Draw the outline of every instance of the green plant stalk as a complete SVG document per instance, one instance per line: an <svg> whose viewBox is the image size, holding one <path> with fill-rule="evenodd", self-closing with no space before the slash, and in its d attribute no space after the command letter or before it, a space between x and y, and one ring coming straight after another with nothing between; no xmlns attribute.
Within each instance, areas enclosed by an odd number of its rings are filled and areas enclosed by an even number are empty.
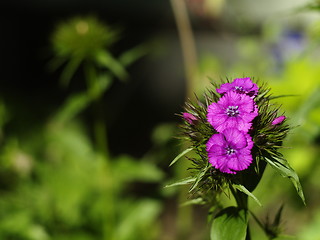
<svg viewBox="0 0 320 240"><path fill-rule="evenodd" d="M186 92L187 98L194 99L194 92L196 88L196 82L197 60L197 56L194 37L190 21L188 15L187 8L185 4L185 1L181 0L171 0L171 4L175 19L179 34L180 42L182 50L184 65L185 75L187 82L187 87Z"/></svg>
<svg viewBox="0 0 320 240"><path fill-rule="evenodd" d="M194 99L195 82L195 78L197 66L197 59L194 38L191 25L189 20L186 6L185 1L181 0L171 0L171 5L174 15L179 34L180 41L182 50L185 74L186 80L186 98ZM178 232L182 234L182 239L187 239L186 235L187 236L192 226L192 206L186 206L178 211L178 217L177 221L178 227ZM176 167L176 172L179 178L182 178L186 176L185 169L188 167L186 163L182 165L184 166ZM179 203L184 202L185 198L188 194L188 190L183 187L179 194L179 198L178 199Z"/></svg>
<svg viewBox="0 0 320 240"><path fill-rule="evenodd" d="M234 197L236 201L238 207L244 209L248 211L248 195L233 188L233 187L230 183L230 187L232 194ZM251 240L251 236L249 227L249 223L248 222L247 229L246 240Z"/></svg>
<svg viewBox="0 0 320 240"><path fill-rule="evenodd" d="M98 150L100 152L104 155L107 160L109 159L108 143L107 138L107 131L103 117L103 112L102 108L101 95L95 95L95 92L91 90L93 90L97 80L97 74L95 69L91 63L87 62L86 62L84 67L85 69L85 73L87 85L87 91L89 96L93 99L94 123L93 129L94 131L94 135Z"/></svg>
<svg viewBox="0 0 320 240"><path fill-rule="evenodd" d="M87 91L89 96L94 99L93 103L94 117L94 124L93 128L95 141L97 145L98 152L104 156L105 179L106 183L105 188L106 195L105 208L109 210L105 212L105 218L107 219L103 228L103 239L107 240L114 240L116 236L113 236L114 230L116 226L116 217L115 204L116 202L115 189L113 189L113 176L108 148L107 133L105 122L103 121L102 114L101 99L100 95L95 95L93 90L97 80L97 75L96 70L93 65L89 62L85 62L84 65L85 74L87 86Z"/></svg>
<svg viewBox="0 0 320 240"><path fill-rule="evenodd" d="M186 4L185 6L185 1L179 0L171 0L171 5L174 15L179 34L180 42L182 50L186 81L186 99L194 99L194 93L196 84L195 79L197 64L197 57L194 38L191 25L189 19ZM186 239L187 234L189 233L192 226L192 206L186 206L178 212L178 218L177 222L179 231L183 236ZM183 166L177 167L176 170L178 176L182 178L185 177L186 173L184 169L188 169L187 163L183 163ZM182 188L179 195L179 202L184 202L185 198L188 194L187 188Z"/></svg>

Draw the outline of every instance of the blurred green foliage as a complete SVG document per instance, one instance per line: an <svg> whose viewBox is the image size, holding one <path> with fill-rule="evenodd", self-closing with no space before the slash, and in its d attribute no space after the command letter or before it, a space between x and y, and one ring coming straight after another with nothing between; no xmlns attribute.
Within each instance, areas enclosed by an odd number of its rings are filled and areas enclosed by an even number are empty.
<svg viewBox="0 0 320 240"><path fill-rule="evenodd" d="M75 80L74 76L78 73L82 76L86 86L84 91L72 93L47 121L43 122L32 132L26 130L24 135L5 131L13 116L9 107L0 98L0 239L25 240L61 240L65 239L88 240L94 239L123 240L145 240L159 239L169 233L164 233L159 223L159 216L164 211L161 197L148 197L136 195L133 189L136 184L151 184L159 187L166 176L154 163L158 160L168 160L168 149L180 147L169 140L176 133L176 127L170 124L165 124L156 128L152 137L154 143L151 150L140 160L127 155L111 156L108 147L108 130L104 124L105 114L101 108L103 95L108 91L114 80L129 80L129 74L125 68L147 53L150 46L143 44L115 56L112 50L113 45L121 38L121 31L102 23L96 17L78 17L58 24L51 37L52 48L54 53L50 63L51 70L61 71L61 84L65 87ZM276 17L261 24L261 32L250 33L250 28L254 23L244 29L246 22L236 17L230 18L239 29L232 29L236 32L232 37L232 60L228 61L217 54L206 52L200 59L197 88L204 88L210 82L209 77L213 80L227 76L230 78L242 76L256 77L268 83L275 95L296 95L276 99L282 104L291 123L297 126L284 144L289 148L283 152L289 162L298 173L305 191L307 207L303 207L295 195L294 189L287 181L267 170L261 185L254 194L261 201L263 208L251 201L254 212L258 212L259 218L267 220L267 216L275 216L279 205L285 202L282 214L285 220L284 231L298 236L300 240L319 239L319 207L320 187L318 179L320 168L318 161L320 156L320 96L319 21L315 21L306 26L290 28ZM88 126L81 117L81 113L88 108L92 109L93 126ZM221 17L226 1L217 1L213 16L217 18ZM252 231L253 239L266 239L257 225ZM173 196L171 190L156 190L160 196ZM316 0L310 7L318 12L318 4ZM286 32L291 30L299 36L291 35ZM187 232L201 231L199 226L195 229ZM207 4L212 5L214 1L207 0ZM293 239L284 236L279 239ZM230 2L227 9L232 9Z"/></svg>
<svg viewBox="0 0 320 240"><path fill-rule="evenodd" d="M51 64L59 64L62 69L62 80L66 86L76 72L82 69L88 88L83 92L71 94L49 120L38 126L37 131L29 132L23 135L16 135L3 131L5 125L10 119L10 111L4 104L0 103L0 137L2 144L0 155L0 239L31 240L68 239L87 240L91 239L126 240L156 239L159 232L157 221L163 204L157 199L131 195L134 183L159 183L164 177L164 173L150 161L142 161L127 155L112 157L107 146L107 134L99 105L103 104L101 98L115 78L122 79L126 78L125 65L130 64L145 53L146 49L140 46L122 54L118 60L111 56L110 47L118 38L117 33L94 18L88 18L76 18L59 25L52 38L54 54ZM93 108L97 133L92 140L89 132L90 128L78 114L87 108Z"/></svg>

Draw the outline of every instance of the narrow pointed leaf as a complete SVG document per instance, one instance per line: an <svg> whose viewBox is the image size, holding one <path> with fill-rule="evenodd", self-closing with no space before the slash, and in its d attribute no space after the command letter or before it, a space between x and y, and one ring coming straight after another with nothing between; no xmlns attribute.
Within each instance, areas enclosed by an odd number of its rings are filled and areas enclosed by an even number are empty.
<svg viewBox="0 0 320 240"><path fill-rule="evenodd" d="M185 178L181 180L171 184L165 186L165 188L177 186L190 184L194 182L195 182L196 179L195 178L187 177L189 178Z"/></svg>
<svg viewBox="0 0 320 240"><path fill-rule="evenodd" d="M170 164L169 167L173 165L175 163L183 156L192 150L193 150L193 148L189 148L185 150L176 157L174 159Z"/></svg>
<svg viewBox="0 0 320 240"><path fill-rule="evenodd" d="M183 203L180 205L181 207L191 205L201 205L205 204L204 200L201 198L195 198L197 199L192 199Z"/></svg>
<svg viewBox="0 0 320 240"><path fill-rule="evenodd" d="M298 194L302 200L304 204L306 204L301 184L300 183L299 178L295 171L291 167L288 162L284 159L274 157L276 156L269 156L264 159L276 170L284 177L286 177L290 179L295 187Z"/></svg>
<svg viewBox="0 0 320 240"><path fill-rule="evenodd" d="M281 218L284 205L282 204L277 213L274 220L273 224L274 226L278 226L278 228L281 222Z"/></svg>
<svg viewBox="0 0 320 240"><path fill-rule="evenodd" d="M199 172L195 178L196 179L194 183L190 189L189 192L192 192L198 185L202 179L206 172L206 170L203 170Z"/></svg>
<svg viewBox="0 0 320 240"><path fill-rule="evenodd" d="M259 200L258 200L254 194L253 194L242 185L238 184L234 184L233 186L238 190L246 194L250 197L260 206L262 206L262 205Z"/></svg>

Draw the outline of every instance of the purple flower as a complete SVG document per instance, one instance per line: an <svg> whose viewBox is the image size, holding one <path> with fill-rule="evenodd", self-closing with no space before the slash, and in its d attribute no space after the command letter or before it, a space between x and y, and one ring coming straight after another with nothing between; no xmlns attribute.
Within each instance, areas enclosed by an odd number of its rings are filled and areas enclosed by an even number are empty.
<svg viewBox="0 0 320 240"><path fill-rule="evenodd" d="M219 101L208 106L208 110L207 119L210 124L214 127L216 131L221 132L228 128L236 128L241 131L247 132L250 128L252 124L251 122L258 114L258 109L253 99L247 95L229 91L219 99Z"/></svg>
<svg viewBox="0 0 320 240"><path fill-rule="evenodd" d="M281 123L287 118L284 116L280 116L276 118L272 121L272 125L276 125Z"/></svg>
<svg viewBox="0 0 320 240"><path fill-rule="evenodd" d="M257 84L253 83L250 78L237 78L231 83L226 83L221 85L219 89L217 89L217 92L221 94L228 93L226 92L232 91L243 94L246 94L252 97L257 95L258 91L259 88L258 88Z"/></svg>
<svg viewBox="0 0 320 240"><path fill-rule="evenodd" d="M222 133L214 134L208 141L206 145L206 149L208 153L208 158L212 166L220 170L221 172L235 174L239 171L243 170L248 168L251 163L253 159L251 154L251 150L253 146L253 142L249 134L242 132L235 128L226 128Z"/></svg>
<svg viewBox="0 0 320 240"><path fill-rule="evenodd" d="M183 114L183 118L190 124L192 124L196 121L198 120L197 117L196 118L193 114L185 112Z"/></svg>

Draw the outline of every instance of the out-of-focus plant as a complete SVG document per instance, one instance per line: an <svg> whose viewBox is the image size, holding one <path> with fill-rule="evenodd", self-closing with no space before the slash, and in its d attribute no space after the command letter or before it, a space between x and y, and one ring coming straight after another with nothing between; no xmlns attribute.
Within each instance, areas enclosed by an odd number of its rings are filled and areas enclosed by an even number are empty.
<svg viewBox="0 0 320 240"><path fill-rule="evenodd" d="M102 96L115 78L124 79L128 76L125 67L147 52L145 46L140 46L124 53L116 59L111 54L111 46L119 37L118 33L94 18L75 18L58 26L52 38L55 55L51 63L62 68L62 81L66 86L79 69L84 69L83 77L87 84L87 89L83 92L69 96L64 104L54 113L50 119L37 127L37 131L27 132L22 136L8 133L4 129L0 140L3 145L0 154L0 189L1 193L0 204L0 238L22 240L72 240L91 240L95 239L118 240L156 239L158 234L157 219L162 206L158 200L131 195L131 187L134 182L156 183L163 179L163 172L150 162L123 155L115 157L110 155L106 139L107 132L104 123L104 114L99 106L103 104ZM87 107L94 107L95 143L89 136L89 129L77 115ZM10 111L0 104L0 127L5 124ZM6 141L1 141L4 136Z"/></svg>
<svg viewBox="0 0 320 240"><path fill-rule="evenodd" d="M141 46L125 52L119 58L115 58L110 51L113 44L115 44L120 37L120 31L102 23L93 17L87 17L85 18L77 17L59 25L52 36L52 43L55 55L51 63L53 68L57 68L63 64L65 64L61 77L62 84L66 86L68 85L75 72L79 69L81 64L84 69L88 86L90 87L98 80L103 81L99 78L94 78L96 73L94 73L92 68L97 67L103 70L102 72L109 75L99 75L105 78L115 76L122 81L129 77L124 67L134 62L138 58L145 54L146 46Z"/></svg>

